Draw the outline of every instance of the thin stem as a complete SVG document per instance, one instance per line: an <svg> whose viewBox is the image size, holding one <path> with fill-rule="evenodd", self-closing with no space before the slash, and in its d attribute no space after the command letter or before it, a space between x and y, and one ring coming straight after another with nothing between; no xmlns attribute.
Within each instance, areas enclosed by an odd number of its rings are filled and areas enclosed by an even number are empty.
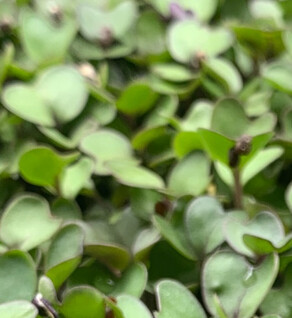
<svg viewBox="0 0 292 318"><path fill-rule="evenodd" d="M233 170L234 184L234 200L235 208L238 209L242 209L242 198L243 194L241 182L240 177L240 172L239 167L235 167Z"/></svg>

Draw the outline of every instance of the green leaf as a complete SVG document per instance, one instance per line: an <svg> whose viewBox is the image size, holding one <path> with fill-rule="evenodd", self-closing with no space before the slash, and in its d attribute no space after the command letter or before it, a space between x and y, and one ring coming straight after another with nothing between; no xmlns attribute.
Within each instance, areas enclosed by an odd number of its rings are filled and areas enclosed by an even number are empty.
<svg viewBox="0 0 292 318"><path fill-rule="evenodd" d="M150 143L161 136L165 135L166 131L166 128L162 126L157 126L159 127L147 128L142 130L137 133L132 140L132 144L134 149L141 150L145 148Z"/></svg>
<svg viewBox="0 0 292 318"><path fill-rule="evenodd" d="M140 298L142 295L146 286L148 275L147 270L144 264L142 263L134 263L134 264L130 266L127 270L123 272L121 279L117 281L113 290L110 294L114 296L125 295L129 295L138 298Z"/></svg>
<svg viewBox="0 0 292 318"><path fill-rule="evenodd" d="M77 225L73 224L69 224L61 229L54 238L48 250L46 257L46 265L45 263L46 274L52 281L57 290L61 286L64 281L70 276L77 266L81 259L82 254L83 250L83 243L84 235L82 229Z"/></svg>
<svg viewBox="0 0 292 318"><path fill-rule="evenodd" d="M35 306L29 302L25 301L11 301L13 302L8 302L0 305L0 314L1 318L36 318L38 312Z"/></svg>
<svg viewBox="0 0 292 318"><path fill-rule="evenodd" d="M291 77L292 64L279 61L279 62L270 63L263 67L262 74L263 77L275 88L279 90L287 93L292 94L292 75Z"/></svg>
<svg viewBox="0 0 292 318"><path fill-rule="evenodd" d="M75 198L83 187L86 185L90 178L93 171L93 164L92 160L86 157L83 157L76 163L66 168L63 172L60 178L60 190L64 198L71 199Z"/></svg>
<svg viewBox="0 0 292 318"><path fill-rule="evenodd" d="M11 247L16 247L23 250L29 250L50 239L56 232L60 226L61 220L52 217L48 203L40 196L29 194L24 194L14 199L6 208L2 216L1 220L0 235L3 242Z"/></svg>
<svg viewBox="0 0 292 318"><path fill-rule="evenodd" d="M52 212L52 216L53 215L64 220L79 220L82 218L81 211L79 207L75 201L71 201L61 198L57 198L53 203L51 208Z"/></svg>
<svg viewBox="0 0 292 318"><path fill-rule="evenodd" d="M197 152L189 155L177 163L177 164L170 173L168 180L168 191L173 195L178 197L186 195L192 195L196 196L199 195L205 191L210 181L209 177L210 163L207 157L201 152Z"/></svg>
<svg viewBox="0 0 292 318"><path fill-rule="evenodd" d="M276 147L270 147L262 150L256 153L243 167L241 171L241 184L244 186L254 177L263 170L280 157L283 153L283 149L275 146ZM225 165L224 165L219 162L215 163L216 170L223 181L231 187L233 187L234 183L233 173L231 169Z"/></svg>
<svg viewBox="0 0 292 318"><path fill-rule="evenodd" d="M291 212L292 212L292 183L290 183L287 188L286 190L285 197L286 203Z"/></svg>
<svg viewBox="0 0 292 318"><path fill-rule="evenodd" d="M159 231L164 238L166 240L180 253L184 256L189 259L194 259L194 255L193 251L185 234L184 228L182 222L182 220L179 220L179 222L170 222L166 220L158 215L153 216L153 221L155 226Z"/></svg>
<svg viewBox="0 0 292 318"><path fill-rule="evenodd" d="M234 146L235 142L228 138L222 135L210 130L204 129L200 129L199 128L198 133L201 138L201 141L204 146L205 149L213 160L218 160L226 165L230 164L229 163L229 150Z"/></svg>
<svg viewBox="0 0 292 318"><path fill-rule="evenodd" d="M41 73L35 85L35 89L50 110L51 116L58 122L62 122L62 123L70 121L78 116L84 108L86 103L88 94L84 78L79 73L76 69L71 66L63 65L50 68Z"/></svg>
<svg viewBox="0 0 292 318"><path fill-rule="evenodd" d="M105 318L105 302L103 296L95 289L91 287L87 286L79 286L81 287L72 288L65 294L63 302L60 309L62 314L67 318L81 318L79 317L88 318Z"/></svg>
<svg viewBox="0 0 292 318"><path fill-rule="evenodd" d="M275 288L271 289L263 301L260 307L261 313L265 314L264 318L274 318L273 313L278 313L279 317L286 318L290 317L292 312L291 299L291 292L290 288L291 284L291 264L287 266L287 267L282 275L283 279L280 286L278 286Z"/></svg>
<svg viewBox="0 0 292 318"><path fill-rule="evenodd" d="M214 109L211 126L213 130L224 135L229 138L234 139L238 138L243 135L246 131L249 125L249 121L247 117L241 104L237 100L229 98L227 98L219 101L216 105Z"/></svg>
<svg viewBox="0 0 292 318"><path fill-rule="evenodd" d="M238 41L248 52L252 57L259 56L267 56L270 54L273 56L283 52L284 46L282 34L282 30L275 29L271 28L247 25L239 24L234 24L236 25L231 25L231 27L236 36Z"/></svg>
<svg viewBox="0 0 292 318"><path fill-rule="evenodd" d="M70 121L80 114L84 107L87 100L87 91L83 77L79 74L77 70L70 66L63 65L50 68L41 73L33 85L27 84L15 83L7 86L3 93L3 102L6 108L10 111L22 118L33 123L48 126L53 126L57 123Z"/></svg>
<svg viewBox="0 0 292 318"><path fill-rule="evenodd" d="M124 89L116 104L118 110L126 114L131 115L139 115L144 113L150 109L154 104L158 97L157 93L155 93L149 84L141 82L133 82Z"/></svg>
<svg viewBox="0 0 292 318"><path fill-rule="evenodd" d="M9 70L9 67L13 60L15 53L15 49L12 43L6 43L4 46L3 51L0 56L0 92L2 84L6 77Z"/></svg>
<svg viewBox="0 0 292 318"><path fill-rule="evenodd" d="M243 239L244 242L246 246L250 248L255 254L259 255L263 255L268 254L274 252L282 253L288 251L292 246L292 239L291 234L287 235L283 240L279 242L275 245L270 241L266 239L253 235L248 234L244 234Z"/></svg>
<svg viewBox="0 0 292 318"><path fill-rule="evenodd" d="M135 242L134 243L132 249L135 259L136 260L144 260L144 258L148 255L150 250L151 250L152 246L160 240L160 235L158 231L154 228L148 228L141 231L136 238Z"/></svg>
<svg viewBox="0 0 292 318"><path fill-rule="evenodd" d="M282 120L283 130L283 134L284 138L289 139L287 140L292 140L292 123L291 125L292 119L292 110L287 110L283 115Z"/></svg>
<svg viewBox="0 0 292 318"><path fill-rule="evenodd" d="M169 123L169 118L171 118L175 113L178 107L178 100L177 96L169 95L171 96L164 96L160 98L157 102L157 105L151 113L150 113L145 122L145 127L154 127L161 126L165 125Z"/></svg>
<svg viewBox="0 0 292 318"><path fill-rule="evenodd" d="M39 147L30 150L26 152L20 157L19 164L19 169L22 176L25 180L33 184L41 186L50 187L56 187L58 180L58 178L66 165L70 163L74 157L69 157L61 156L55 152L51 148L43 147Z"/></svg>
<svg viewBox="0 0 292 318"><path fill-rule="evenodd" d="M78 17L80 25L82 35L86 38L92 41L100 40L104 40L105 32L109 32L109 34L115 38L120 38L125 35L136 19L137 12L136 6L133 1L124 1L117 5L115 8L108 12L104 11L97 6L92 5L85 3L79 6Z"/></svg>
<svg viewBox="0 0 292 318"><path fill-rule="evenodd" d="M182 130L187 131L197 131L199 127L200 128L204 128L209 129L211 125L211 119L213 111L213 106L209 101L205 100L200 100L193 103L187 113L180 125Z"/></svg>
<svg viewBox="0 0 292 318"><path fill-rule="evenodd" d="M26 253L22 252L18 250L12 250L0 255L0 303L3 303L15 300L25 300L30 301L33 299L36 289L37 282L36 269L32 259L30 255ZM1 311L1 307L4 305L0 305L0 313ZM13 305L11 309L13 310Z"/></svg>
<svg viewBox="0 0 292 318"><path fill-rule="evenodd" d="M212 255L206 262L203 271L203 294L207 307L211 314L216 315L216 304L214 300L214 294L218 297L224 311L229 318L236 315L241 318L249 318L253 316L256 311L273 284L278 272L279 261L276 254L272 254L266 257L262 263L258 267L254 267L250 264L242 257L232 252L222 251Z"/></svg>
<svg viewBox="0 0 292 318"><path fill-rule="evenodd" d="M86 244L85 247L85 253L90 255L96 258L103 263L111 267L111 268L115 268L119 270L123 270L126 268L130 261L130 256L128 250L121 246L116 244L99 244L95 243L97 244L90 243L92 244Z"/></svg>
<svg viewBox="0 0 292 318"><path fill-rule="evenodd" d="M277 120L276 116L272 113L267 113L259 117L250 123L248 128L247 130L247 134L253 136L269 132L274 130Z"/></svg>
<svg viewBox="0 0 292 318"><path fill-rule="evenodd" d="M212 252L213 250L224 242L223 223L225 219L224 211L222 207L218 201L214 198L205 196L207 197L201 197L192 201L188 207L185 216L185 225L189 239L197 254L198 255L206 254Z"/></svg>
<svg viewBox="0 0 292 318"><path fill-rule="evenodd" d="M43 297L43 298L47 300L52 304L56 303L57 299L56 289L55 288L53 283L50 278L49 278L46 276L41 276L38 283L38 291Z"/></svg>
<svg viewBox="0 0 292 318"><path fill-rule="evenodd" d="M80 143L80 147L83 152L90 156L94 158L96 162L95 169L95 173L101 175L107 175L111 173L110 169L106 166L106 162L113 160L128 160L132 159L132 151L130 143L126 137L118 132L110 129L102 129L88 135L83 138Z"/></svg>
<svg viewBox="0 0 292 318"><path fill-rule="evenodd" d="M156 289L158 308L159 312L155 314L155 318L178 318L182 317L187 318L205 318L207 317L201 305L195 297L186 287L179 283L171 280L164 280L157 284Z"/></svg>
<svg viewBox="0 0 292 318"><path fill-rule="evenodd" d="M54 126L55 122L50 110L34 88L25 85L20 83L13 84L7 85L3 91L2 98L3 103L5 107L16 115L28 121L38 124L46 126Z"/></svg>
<svg viewBox="0 0 292 318"><path fill-rule="evenodd" d="M276 278L278 273L279 263L279 259L277 254L272 254L268 256L263 262L255 271L255 283L248 288L247 292L241 302L239 309L239 318L248 318L254 315L257 309L264 299L268 292L271 288Z"/></svg>
<svg viewBox="0 0 292 318"><path fill-rule="evenodd" d="M154 64L152 67L151 71L157 76L165 80L166 80L174 82L182 82L191 80L195 78L196 78L196 74L192 72L187 68L178 64L171 63L165 64Z"/></svg>
<svg viewBox="0 0 292 318"><path fill-rule="evenodd" d="M182 131L177 134L174 140L173 145L174 150L176 155L180 158L182 158L187 155L194 150L199 150L203 149L203 146L201 140L200 134L196 132Z"/></svg>
<svg viewBox="0 0 292 318"><path fill-rule="evenodd" d="M242 214L242 219L238 219L235 214L229 214L225 224L225 231L226 239L230 246L236 250L237 252L247 256L252 257L256 255L245 245L243 238L244 234L248 234L252 235L268 240L276 246L284 239L285 235L283 226L281 222L277 216L270 212L259 212L253 219L249 220L246 214Z"/></svg>
<svg viewBox="0 0 292 318"><path fill-rule="evenodd" d="M207 74L209 74L224 85L227 89L227 92L232 93L237 93L241 90L243 85L241 76L240 74L233 64L227 60L222 58L213 58L208 60L203 64Z"/></svg>
<svg viewBox="0 0 292 318"><path fill-rule="evenodd" d="M208 21L214 14L218 5L218 1L216 0L196 0L198 1L191 2L187 0L179 0L174 3L178 5L184 10L191 10L194 15L197 18L201 21L204 22ZM171 0L148 0L155 8L165 16L169 16L171 12L171 4L174 2Z"/></svg>
<svg viewBox="0 0 292 318"><path fill-rule="evenodd" d="M275 22L276 25L280 27L283 26L284 21L283 20L283 13L281 8L279 4L278 3L273 1L258 0L250 3L250 11L253 17L257 19L267 20L271 20Z"/></svg>
<svg viewBox="0 0 292 318"><path fill-rule="evenodd" d="M27 7L28 8L23 9L20 15L20 37L25 51L30 58L32 60L37 64L45 64L58 62L63 60L74 37L76 32L75 22L71 19L65 18L61 25L55 25L44 16L38 14Z"/></svg>
<svg viewBox="0 0 292 318"><path fill-rule="evenodd" d="M126 318L135 318L137 317L142 318L152 318L152 315L146 306L138 299L128 295L122 295L117 297L117 305L121 310Z"/></svg>
<svg viewBox="0 0 292 318"><path fill-rule="evenodd" d="M128 186L140 188L151 189L164 189L164 184L163 179L158 175L152 171L143 167L137 166L131 162L113 161L112 162L108 162L107 166L109 170L110 170L112 174L119 182Z"/></svg>
<svg viewBox="0 0 292 318"><path fill-rule="evenodd" d="M173 58L179 62L185 63L189 63L196 60L201 53L207 57L214 57L226 51L231 45L233 41L231 33L227 30L223 28L211 29L202 26L192 19L185 20L174 23L170 28L168 34L168 48ZM190 38L195 38L197 41L189 41Z"/></svg>
<svg viewBox="0 0 292 318"><path fill-rule="evenodd" d="M137 22L136 28L137 34L137 48L139 52L143 55L155 55L161 53L165 51L165 26L162 22L159 15L155 12L151 10L147 10L142 12Z"/></svg>

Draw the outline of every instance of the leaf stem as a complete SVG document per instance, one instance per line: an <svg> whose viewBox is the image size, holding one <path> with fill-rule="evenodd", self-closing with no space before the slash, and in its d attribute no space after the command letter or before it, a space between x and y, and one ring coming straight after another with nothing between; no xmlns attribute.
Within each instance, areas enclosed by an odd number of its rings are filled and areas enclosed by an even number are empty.
<svg viewBox="0 0 292 318"><path fill-rule="evenodd" d="M233 170L234 184L234 204L236 209L242 209L242 200L243 194L241 182L240 177L240 172L239 167L235 167Z"/></svg>

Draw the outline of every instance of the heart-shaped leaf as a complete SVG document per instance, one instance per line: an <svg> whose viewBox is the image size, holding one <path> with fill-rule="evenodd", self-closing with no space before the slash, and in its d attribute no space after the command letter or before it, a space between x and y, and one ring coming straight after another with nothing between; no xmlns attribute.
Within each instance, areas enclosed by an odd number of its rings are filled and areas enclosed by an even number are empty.
<svg viewBox="0 0 292 318"><path fill-rule="evenodd" d="M61 61L64 57L76 33L76 27L74 21L68 18L65 18L60 25L56 25L51 21L32 10L27 8L22 10L20 17L20 38L23 44L24 49L29 57L37 64L44 64Z"/></svg>
<svg viewBox="0 0 292 318"><path fill-rule="evenodd" d="M229 48L233 41L231 33L227 30L223 28L211 29L202 26L195 21L190 19L177 22L170 27L168 34L168 48L173 58L179 62L188 63L197 60L201 54L207 57L215 57ZM188 39L196 39L195 41L191 41Z"/></svg>
<svg viewBox="0 0 292 318"><path fill-rule="evenodd" d="M87 90L84 78L79 73L75 68L67 65L59 66L48 69L41 74L36 83L35 87L38 93L44 101L47 107L50 108L51 116L61 123L70 121L79 115L85 106L87 99Z"/></svg>
<svg viewBox="0 0 292 318"><path fill-rule="evenodd" d="M78 17L82 35L83 33L84 37L92 41L100 40L103 41L107 35L107 31L109 37L113 37L117 39L122 37L129 29L135 21L137 13L135 3L132 1L124 1L119 4L112 10L108 12L104 11L97 6L95 6L88 4L84 4L80 5L78 12Z"/></svg>
<svg viewBox="0 0 292 318"><path fill-rule="evenodd" d="M0 305L0 314L1 318L36 318L38 312L36 308L32 303L25 301L11 301L13 302L8 302Z"/></svg>
<svg viewBox="0 0 292 318"><path fill-rule="evenodd" d="M70 289L65 295L60 309L61 313L67 318L81 318L79 317L88 318L105 318L105 302L103 296L95 289L91 287L87 286L81 286L74 288Z"/></svg>
<svg viewBox="0 0 292 318"><path fill-rule="evenodd" d="M48 203L42 198L36 195L24 194L13 200L6 208L1 218L0 237L4 243L11 247L17 247L23 250L29 250L48 240L53 236L60 226L61 220L52 217L50 211Z"/></svg>
<svg viewBox="0 0 292 318"><path fill-rule="evenodd" d="M223 223L225 216L223 208L217 200L211 197L203 197L196 199L188 206L185 217L185 225L189 239L197 254L200 255L211 252L217 247L224 242Z"/></svg>
<svg viewBox="0 0 292 318"><path fill-rule="evenodd" d="M104 129L88 135L81 140L80 147L83 152L91 156L95 159L96 163L95 168L95 173L101 175L107 175L111 173L109 169L105 164L107 161L118 160L132 160L132 151L130 143L125 136L115 131L108 129Z"/></svg>
<svg viewBox="0 0 292 318"><path fill-rule="evenodd" d="M195 0L197 1L179 0L175 1L169 0L148 0L157 10L165 16L169 16L172 15L176 16L173 11L174 3L177 9L181 11L190 11L195 17L204 22L209 20L214 14L216 10L218 4L218 0Z"/></svg>
<svg viewBox="0 0 292 318"><path fill-rule="evenodd" d="M80 114L84 107L87 100L87 91L83 77L73 67L64 65L50 68L41 73L37 80L32 86L24 84L15 83L7 86L3 93L3 104L12 112L24 119L40 125L49 126L53 126L57 123L70 121Z"/></svg>
<svg viewBox="0 0 292 318"><path fill-rule="evenodd" d="M226 239L231 247L232 246L237 252L247 256L253 257L254 253L245 245L243 238L245 234L255 235L255 236L271 241L276 247L284 239L285 235L283 226L281 222L276 215L270 212L259 212L253 219L249 220L247 215L243 213L239 214L229 214L229 216L226 220L225 227L225 231Z"/></svg>
<svg viewBox="0 0 292 318"><path fill-rule="evenodd" d="M207 317L203 309L197 299L191 293L186 287L179 283L171 280L162 280L156 287L157 300L158 304L158 308L159 312L154 314L156 318L178 318L182 317L189 318L205 318Z"/></svg>
<svg viewBox="0 0 292 318"><path fill-rule="evenodd" d="M279 261L276 254L272 254L266 257L262 263L257 267L252 266L242 257L232 252L222 251L211 256L205 264L203 271L203 293L204 299L209 311L212 315L216 315L216 305L214 296L218 297L222 308L228 317L232 317L236 315L241 318L249 318L253 316L274 282L278 272Z"/></svg>
<svg viewBox="0 0 292 318"><path fill-rule="evenodd" d="M3 303L15 300L25 300L30 301L33 299L36 289L37 282L36 269L32 259L29 254L17 250L13 250L7 252L0 256L0 303ZM1 311L1 304L0 309L1 313Z"/></svg>

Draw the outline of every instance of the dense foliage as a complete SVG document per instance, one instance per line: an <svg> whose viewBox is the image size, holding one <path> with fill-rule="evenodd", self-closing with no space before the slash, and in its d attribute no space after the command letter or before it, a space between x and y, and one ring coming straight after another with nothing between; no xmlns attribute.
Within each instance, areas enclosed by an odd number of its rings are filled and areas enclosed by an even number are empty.
<svg viewBox="0 0 292 318"><path fill-rule="evenodd" d="M1 210L0 237L0 318L64 317L69 318L216 318L292 317L292 184L292 30L292 1L256 0L252 1L208 0L0 0L0 79L1 91L0 126L0 206Z"/></svg>

